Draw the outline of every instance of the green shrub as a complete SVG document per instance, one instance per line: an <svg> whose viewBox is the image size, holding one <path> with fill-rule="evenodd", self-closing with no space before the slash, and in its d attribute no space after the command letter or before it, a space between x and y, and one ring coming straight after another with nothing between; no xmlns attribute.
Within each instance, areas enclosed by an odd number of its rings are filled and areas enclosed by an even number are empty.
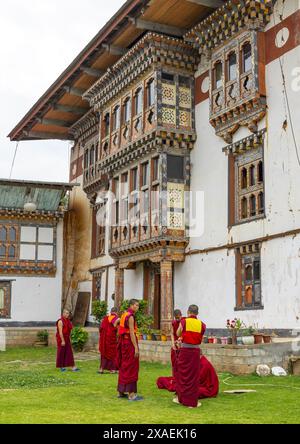
<svg viewBox="0 0 300 444"><path fill-rule="evenodd" d="M37 332L37 337L40 342L47 342L48 340L49 334L47 330L42 330Z"/></svg>
<svg viewBox="0 0 300 444"><path fill-rule="evenodd" d="M103 318L107 315L107 308L108 310L107 304L106 302L97 300L94 300L92 303L92 315L96 318L97 322L99 322L100 323Z"/></svg>
<svg viewBox="0 0 300 444"><path fill-rule="evenodd" d="M154 321L152 316L148 315L147 310L147 301L143 300L139 300L139 309L135 316L138 328L140 332L145 332L149 331L151 326L153 325L153 321ZM121 310L122 312L126 311L129 307L129 300L124 300L121 306Z"/></svg>
<svg viewBox="0 0 300 444"><path fill-rule="evenodd" d="M88 333L84 328L80 327L76 327L72 330L71 335L71 341L75 351L82 351L88 339Z"/></svg>

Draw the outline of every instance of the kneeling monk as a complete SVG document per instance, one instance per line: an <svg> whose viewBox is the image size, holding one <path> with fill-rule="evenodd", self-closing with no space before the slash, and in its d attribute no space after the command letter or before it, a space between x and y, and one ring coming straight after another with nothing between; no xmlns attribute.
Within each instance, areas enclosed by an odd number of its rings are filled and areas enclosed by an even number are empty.
<svg viewBox="0 0 300 444"><path fill-rule="evenodd" d="M198 313L198 305L190 305L187 318L181 320L180 325L177 331L177 336L182 338L182 343L178 354L176 370L176 390L178 398L173 401L178 402L186 406L193 408L201 405L198 401L198 394L196 388L198 384L198 380L201 366L200 359L200 346L206 327L197 317Z"/></svg>
<svg viewBox="0 0 300 444"><path fill-rule="evenodd" d="M56 367L61 369L61 371L65 371L67 367L72 367L72 371L78 371L79 369L75 366L72 348L71 341L70 337L73 326L69 318L71 313L67 310L64 310L62 317L58 320L56 324L57 328L56 338L57 342L57 354Z"/></svg>
<svg viewBox="0 0 300 444"><path fill-rule="evenodd" d="M120 321L119 317L117 313L117 308L113 307L110 314L104 317L101 323L100 330L99 346L99 350L101 355L101 360L100 369L97 373L103 374L105 369L114 374L117 370L117 327Z"/></svg>
<svg viewBox="0 0 300 444"><path fill-rule="evenodd" d="M217 397L219 390L219 382L217 374L212 364L208 361L206 357L202 355L200 358L200 371L198 377L198 384L194 389L197 393L198 399ZM160 389L165 389L171 392L176 392L176 378L172 377L159 377L157 380L157 387Z"/></svg>
<svg viewBox="0 0 300 444"><path fill-rule="evenodd" d="M137 335L136 337L137 325L135 319L135 314L139 308L139 303L136 299L132 299L130 302L129 308L121 317L119 329L119 337L117 349L117 358L118 356L117 364L119 369L118 388L120 398L126 397L128 393L128 401L138 401L144 399L137 395L137 385L139 369L139 353Z"/></svg>
<svg viewBox="0 0 300 444"><path fill-rule="evenodd" d="M176 363L178 355L179 347L178 339L177 335L177 331L179 327L181 319L182 319L182 314L180 310L175 308L174 313L174 319L172 322L171 339L172 343L171 354L172 372L173 378L175 378L176 370Z"/></svg>

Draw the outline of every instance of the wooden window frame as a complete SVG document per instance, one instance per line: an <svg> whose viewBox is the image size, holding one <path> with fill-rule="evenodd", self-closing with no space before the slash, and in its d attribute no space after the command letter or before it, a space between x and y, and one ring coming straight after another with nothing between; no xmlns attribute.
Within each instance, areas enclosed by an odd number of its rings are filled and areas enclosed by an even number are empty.
<svg viewBox="0 0 300 444"><path fill-rule="evenodd" d="M11 317L11 308L12 302L11 304L12 294L12 280L1 280L1 277L0 280L0 289L3 290L4 294L4 307L2 310L0 306L0 319L10 319Z"/></svg>
<svg viewBox="0 0 300 444"><path fill-rule="evenodd" d="M252 310L260 310L264 308L262 301L262 284L261 267L261 252L259 247L259 251L255 251L251 252L243 253L238 248L236 252L236 302L235 311ZM252 266L252 278L249 280L246 279L246 266ZM259 279L255 279L254 273L254 269L255 263L259 263ZM256 287L259 288L259 302L255 301L255 294L252 290ZM246 292L251 289L252 300L251 304L247 303L247 299Z"/></svg>

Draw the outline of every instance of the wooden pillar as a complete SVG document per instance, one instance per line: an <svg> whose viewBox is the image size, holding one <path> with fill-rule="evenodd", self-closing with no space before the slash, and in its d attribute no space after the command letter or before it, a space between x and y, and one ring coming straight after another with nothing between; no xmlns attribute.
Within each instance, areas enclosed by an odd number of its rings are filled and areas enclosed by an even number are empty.
<svg viewBox="0 0 300 444"><path fill-rule="evenodd" d="M171 326L173 315L173 265L172 261L168 260L163 260L160 265L161 277L161 330L165 333L169 334L171 331Z"/></svg>
<svg viewBox="0 0 300 444"><path fill-rule="evenodd" d="M118 308L120 308L124 298L124 269L117 267L116 266L115 271L115 298L114 305Z"/></svg>

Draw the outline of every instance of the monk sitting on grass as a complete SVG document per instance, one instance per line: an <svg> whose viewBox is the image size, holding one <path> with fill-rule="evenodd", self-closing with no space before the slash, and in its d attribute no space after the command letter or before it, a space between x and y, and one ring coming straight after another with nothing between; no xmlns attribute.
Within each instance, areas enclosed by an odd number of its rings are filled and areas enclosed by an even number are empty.
<svg viewBox="0 0 300 444"><path fill-rule="evenodd" d="M175 378L176 368L176 363L178 355L179 347L179 339L177 335L177 331L179 327L181 319L182 319L182 315L181 310L178 309L174 310L174 320L172 321L171 342L172 340L171 356L172 372L173 378Z"/></svg>
<svg viewBox="0 0 300 444"><path fill-rule="evenodd" d="M57 328L56 338L57 342L57 354L56 367L61 369L62 372L66 371L66 367L72 367L72 371L79 371L79 369L75 366L73 353L70 336L73 326L69 318L70 317L70 313L66 308L63 312L62 317L58 320L56 324Z"/></svg>
<svg viewBox="0 0 300 444"><path fill-rule="evenodd" d="M117 351L118 360L117 362L119 370L118 386L119 398L128 398L129 401L139 401L143 399L142 397L137 395L137 385L139 370L139 355L138 340L136 335L137 329L137 324L135 319L135 315L139 308L139 302L135 299L130 300L130 301L128 310L122 315L119 328L119 337Z"/></svg>
<svg viewBox="0 0 300 444"><path fill-rule="evenodd" d="M111 309L110 315L105 316L102 321L100 328L99 349L101 356L101 360L100 369L98 372L99 374L103 374L105 370L109 371L111 373L116 373L118 368L117 367L117 328L120 321L117 311L116 306Z"/></svg>

